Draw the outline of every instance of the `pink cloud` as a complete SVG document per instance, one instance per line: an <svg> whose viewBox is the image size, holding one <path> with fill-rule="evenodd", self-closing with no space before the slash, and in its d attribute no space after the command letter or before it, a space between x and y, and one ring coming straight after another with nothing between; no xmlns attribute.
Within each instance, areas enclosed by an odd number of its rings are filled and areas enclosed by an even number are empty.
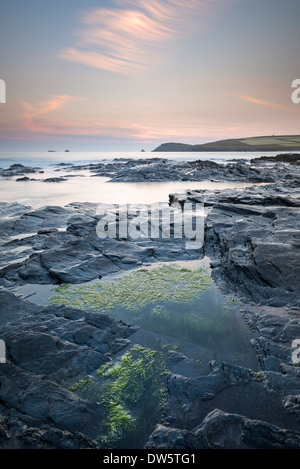
<svg viewBox="0 0 300 469"><path fill-rule="evenodd" d="M153 143L153 147L163 142L173 141L197 143L228 138L237 138L253 136L260 134L272 134L275 128L277 134L296 133L292 122L286 119L284 124L280 121L277 126L273 120L271 125L268 118L262 130L261 122L254 124L250 121L241 125L238 118L234 119L231 125L224 126L223 119L200 119L196 122L189 119L175 119L170 116L162 116L154 121L148 114L138 121L127 117L111 117L106 120L94 116L82 117L82 107L77 107L77 101L82 102L83 98L66 95L52 95L46 100L39 104L23 103L23 119L17 119L7 116L1 120L0 139L4 138L45 140L50 137L63 139L72 136L84 139L90 137L94 138L129 139L146 143ZM258 100L250 96L242 95L247 102L273 108L274 103L267 101Z"/></svg>
<svg viewBox="0 0 300 469"><path fill-rule="evenodd" d="M38 106L34 106L26 102L23 103L23 108L25 111L23 115L25 122L25 126L30 126L34 121L42 116L48 115L55 111L59 110L61 108L69 101L70 101L71 97L67 95L52 95L50 99L44 102Z"/></svg>
<svg viewBox="0 0 300 469"><path fill-rule="evenodd" d="M264 100L251 96L244 94L237 93L235 96L240 99L247 102L259 105L264 107L276 109L287 110L289 111L294 110L291 107L274 102L266 100Z"/></svg>
<svg viewBox="0 0 300 469"><path fill-rule="evenodd" d="M121 8L96 8L82 16L81 21L84 27L80 34L80 47L74 48L66 48L59 53L61 58L97 68L125 74L134 75L155 66L159 60L161 52L164 48L169 47L173 39L177 38L181 34L188 34L196 25L198 32L205 29L206 21L212 17L225 4L235 0L150 0L114 0Z"/></svg>
<svg viewBox="0 0 300 469"><path fill-rule="evenodd" d="M145 142L158 142L172 140L183 141L192 140L198 143L202 136L229 135L239 129L237 126L229 127L205 124L190 125L188 122L184 123L180 122L169 124L162 122L131 122L119 120L110 120L104 121L97 119L82 119L74 113L74 109L67 108L67 104L71 104L77 99L82 99L66 95L54 95L39 105L32 105L28 103L23 103L23 107L25 111L23 115L24 120L24 124L19 126L14 126L13 133L22 137L27 137L34 136L40 138L52 135L56 137L63 136L94 137L125 138L139 140ZM61 115L57 112L66 107L65 114Z"/></svg>
<svg viewBox="0 0 300 469"><path fill-rule="evenodd" d="M86 52L73 48L69 48L62 51L60 57L70 61L76 62L96 68L114 72L118 73L122 73L128 75L133 75L140 72L146 68L139 64L130 63L118 58L109 57L102 53L94 52Z"/></svg>
<svg viewBox="0 0 300 469"><path fill-rule="evenodd" d="M19 123L19 130L23 134L32 135L36 134L55 135L70 135L93 136L125 137L132 138L142 138L149 135L149 129L145 125L137 123L128 123L87 119L82 120L80 114L78 119L73 107L67 107L77 101L82 100L82 98L65 95L53 95L49 98L36 106L26 102L22 105L24 110L23 117L23 123ZM63 116L57 112L61 110L66 106ZM14 125L14 132L18 134L18 125ZM70 115L76 118L70 119Z"/></svg>
<svg viewBox="0 0 300 469"><path fill-rule="evenodd" d="M109 119L105 121L89 117L82 119L81 113L77 113L74 109L74 104L77 101L82 101L83 98L66 95L52 95L49 99L37 104L23 103L23 122L15 123L13 127L9 126L13 133L21 137L38 136L64 136L62 135L89 137L97 137L126 138L144 141L158 141L172 139L177 139L198 138L202 135L220 131L222 130L214 125L201 125L191 126L191 124L179 122L171 124L157 121L154 123L146 119L142 122L138 122L121 119Z"/></svg>

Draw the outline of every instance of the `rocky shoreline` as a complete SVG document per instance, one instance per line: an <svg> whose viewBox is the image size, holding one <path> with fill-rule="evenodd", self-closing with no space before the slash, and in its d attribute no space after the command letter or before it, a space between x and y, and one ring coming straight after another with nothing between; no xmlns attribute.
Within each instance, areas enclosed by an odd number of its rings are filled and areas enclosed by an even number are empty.
<svg viewBox="0 0 300 469"><path fill-rule="evenodd" d="M50 183L64 182L71 177L80 176L80 171L88 171L91 177L103 177L108 178L110 182L156 182L179 181L200 181L209 180L258 183L273 183L294 177L287 165L299 166L300 154L285 154L274 157L264 157L252 159L249 165L244 159L233 161L222 164L211 161L201 160L188 161L170 160L162 157L134 159L116 158L109 162L104 162L84 164L66 163L53 164L56 173L63 172L63 176L56 176L42 179L28 177L29 174L37 175L45 172L39 167L27 167L21 164L14 164L6 169L0 169L0 177L7 178L18 176L16 182L25 181L40 181Z"/></svg>
<svg viewBox="0 0 300 469"><path fill-rule="evenodd" d="M64 207L46 207L36 210L17 203L1 203L0 235L1 251L0 279L1 291L0 338L6 342L8 362L0 365L0 448L97 448L106 447L94 439L105 412L103 407L70 391L70 386L116 358L138 341L139 327L112 318L106 314L56 305L39 306L17 295L21 285L56 285L84 283L110 275L162 262L191 260L206 257L210 259L213 277L223 292L237 295L245 305L240 313L249 330L249 336L257 358L257 370L218 360L210 360L199 368L196 360L174 350L167 352L168 372L165 379L165 403L162 421L149 431L144 448L193 449L208 448L300 448L300 366L292 360L293 341L300 338L300 277L299 246L300 221L299 166L288 155L285 161L256 161L249 164L238 162L225 165L202 161L190 162L172 162L159 158L154 160L117 160L107 164L68 166L71 172L89 169L92 175L109 177L111 181L128 181L210 180L237 181L269 184L241 190L213 191L188 191L184 194L170 194L170 206L183 210L187 202L204 203L207 210L204 247L196 251L187 250L183 239L98 239L96 229L98 219L95 204L74 203ZM30 173L19 166L1 177L18 176Z"/></svg>

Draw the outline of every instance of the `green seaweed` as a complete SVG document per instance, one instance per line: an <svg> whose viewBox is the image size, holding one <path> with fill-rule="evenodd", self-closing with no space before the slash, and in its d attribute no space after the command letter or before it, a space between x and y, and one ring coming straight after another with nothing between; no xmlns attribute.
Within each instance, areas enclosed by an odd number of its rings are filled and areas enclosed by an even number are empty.
<svg viewBox="0 0 300 469"><path fill-rule="evenodd" d="M149 269L143 268L118 278L114 281L96 282L83 285L72 286L66 289L65 286L60 286L56 289L57 295L51 299L51 303L58 304L66 304L79 309L103 312L112 314L115 318L140 324L147 329L163 335L167 334L197 343L201 340L205 342L212 342L212 338L220 335L230 329L230 311L225 303L207 309L200 300L200 294L212 287L211 278L207 270L201 269L192 270L185 267L179 267L175 265L164 265L157 268Z"/></svg>
<svg viewBox="0 0 300 469"><path fill-rule="evenodd" d="M171 351L177 351L179 348L179 346L174 344L166 344L162 346L162 350Z"/></svg>
<svg viewBox="0 0 300 469"><path fill-rule="evenodd" d="M128 352L122 356L113 364L106 364L97 370L95 380L91 381L88 377L73 385L70 389L84 397L94 400L104 407L106 416L98 437L99 441L108 445L126 436L129 431L134 430L139 420L149 413L158 420L163 404L164 389L163 378L166 371L164 361L160 352L136 345Z"/></svg>
<svg viewBox="0 0 300 469"><path fill-rule="evenodd" d="M82 392L80 391L88 392L86 391L90 388L93 388L94 384L95 384L93 378L90 376L86 376L85 378L79 381L70 387L70 391L75 392Z"/></svg>
<svg viewBox="0 0 300 469"><path fill-rule="evenodd" d="M105 364L101 366L96 372L97 375L99 376L105 373L111 366L111 364Z"/></svg>
<svg viewBox="0 0 300 469"><path fill-rule="evenodd" d="M192 270L171 265L163 265L162 267L151 269L140 269L122 277L115 281L100 282L96 282L86 285L72 286L66 285L62 285L56 288L56 295L51 298L50 303L67 305L81 309L96 311L108 312L118 305L130 311L136 311L152 303L165 302L186 302L190 301L194 298L202 291L207 289L211 284L211 278L207 271L203 269Z"/></svg>
<svg viewBox="0 0 300 469"><path fill-rule="evenodd" d="M254 372L253 370L249 369L249 372L252 377L256 380L260 381L263 380L264 377L263 376L262 372Z"/></svg>
<svg viewBox="0 0 300 469"><path fill-rule="evenodd" d="M126 411L121 404L117 404L113 401L106 404L107 416L107 420L106 425L108 432L106 435L100 435L98 439L103 443L109 444L111 442L121 437L127 432L131 430L134 426L134 420L130 412Z"/></svg>

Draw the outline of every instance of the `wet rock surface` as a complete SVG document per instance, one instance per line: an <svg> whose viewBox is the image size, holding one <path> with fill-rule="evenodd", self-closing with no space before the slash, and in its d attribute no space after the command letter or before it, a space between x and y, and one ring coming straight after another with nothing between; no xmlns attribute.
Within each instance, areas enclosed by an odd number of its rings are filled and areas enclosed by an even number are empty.
<svg viewBox="0 0 300 469"><path fill-rule="evenodd" d="M254 303L277 307L286 305L299 307L300 275L299 265L300 227L300 197L298 187L282 184L270 185L241 190L228 190L220 192L198 191L190 191L186 194L170 194L170 203L184 205L186 201L192 201L196 203L204 203L209 210L206 221L205 234L204 253L211 258L214 277L227 289L235 292L246 300Z"/></svg>
<svg viewBox="0 0 300 469"><path fill-rule="evenodd" d="M150 236L150 230L138 239L128 238L123 239L111 238L100 239L96 231L97 225L101 218L95 214L99 204L71 204L65 207L47 207L36 210L31 210L20 205L10 204L2 204L4 211L7 215L0 221L0 242L4 253L0 261L2 268L0 273L2 278L21 284L30 283L44 284L73 283L80 283L96 279L105 275L120 272L141 265L146 262L153 263L159 261L193 259L199 258L199 250L186 249L185 239L163 238L152 240ZM143 216L148 218L148 212ZM118 221L118 213L115 219Z"/></svg>
<svg viewBox="0 0 300 469"><path fill-rule="evenodd" d="M172 160L164 158L127 159L123 158L116 158L108 162L103 162L83 164L59 163L55 165L55 173L63 172L63 176L53 176L41 179L28 177L28 174L42 173L41 168L35 167L27 167L21 164L15 164L6 169L0 169L0 177L7 178L18 176L17 181L40 181L48 183L57 183L64 182L71 178L82 176L79 171L84 171L92 177L103 177L108 178L109 182L156 182L179 181L202 181L206 180L239 182L244 183L270 183L285 179L296 178L295 170L299 173L299 154L282 154L275 157L265 157L255 158L249 161L240 159L227 162L223 164L211 161L199 160L188 161Z"/></svg>
<svg viewBox="0 0 300 469"><path fill-rule="evenodd" d="M92 177L108 177L110 182L154 182L177 181L190 181L217 180L222 181L226 180L244 182L274 182L277 177L277 166L271 168L263 165L253 166L248 164L244 161L230 162L226 164L220 164L215 162L199 160L193 161L178 161L161 158L141 159L125 159L117 158L108 163L96 163L81 165L73 165L69 168L63 167L62 171L67 171L66 176L68 178L68 171L90 171Z"/></svg>

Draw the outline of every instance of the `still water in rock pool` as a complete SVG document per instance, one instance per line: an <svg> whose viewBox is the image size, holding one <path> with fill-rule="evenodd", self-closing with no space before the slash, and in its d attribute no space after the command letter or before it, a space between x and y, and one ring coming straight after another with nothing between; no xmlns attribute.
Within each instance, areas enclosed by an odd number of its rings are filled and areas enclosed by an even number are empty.
<svg viewBox="0 0 300 469"><path fill-rule="evenodd" d="M105 446L126 448L133 447L138 443L142 445L151 428L162 419L166 380L166 376L170 368L169 363L170 352L179 354L183 353L195 363L193 373L199 375L207 373L207 363L211 360L217 359L253 369L258 369L254 351L250 343L250 333L240 314L241 306L237 300L224 296L215 285L206 262L194 261L189 264L181 263L163 264L155 267L143 268L125 274L81 285L60 285L55 290L55 295L49 300L53 304L62 304L88 311L97 311L140 327L130 338L130 346L114 361L98 370L92 375L72 385L71 390L80 395L100 403L104 410L105 418L98 431L97 440ZM173 367L172 372L184 374L186 370L178 369Z"/></svg>

